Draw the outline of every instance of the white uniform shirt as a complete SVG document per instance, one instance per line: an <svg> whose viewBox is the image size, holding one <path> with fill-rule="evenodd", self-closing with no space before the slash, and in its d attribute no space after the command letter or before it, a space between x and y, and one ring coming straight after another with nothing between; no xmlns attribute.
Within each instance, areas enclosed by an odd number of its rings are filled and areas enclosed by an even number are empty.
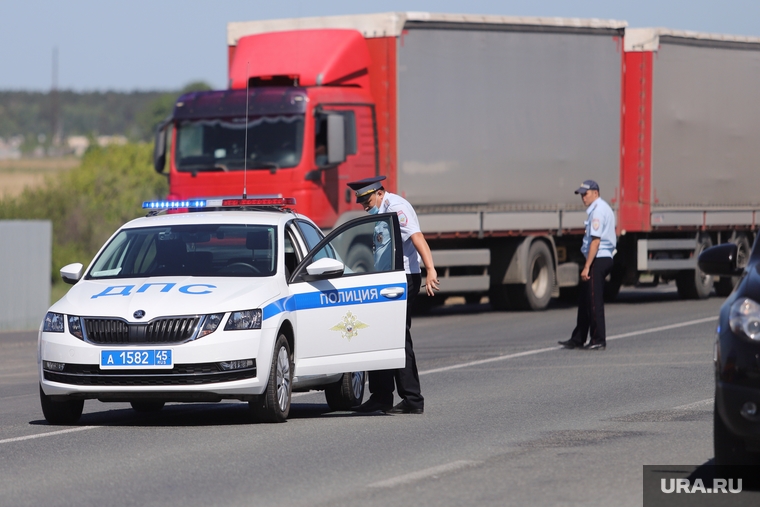
<svg viewBox="0 0 760 507"><path fill-rule="evenodd" d="M607 257L612 258L616 247L615 218L614 212L608 204L601 198L597 198L587 209L587 220L584 222L585 226L585 233L581 250L585 258L588 257L590 245L592 238L600 238L600 244L596 257Z"/></svg>
<svg viewBox="0 0 760 507"><path fill-rule="evenodd" d="M420 231L419 222L416 213L410 203L403 198L395 194L389 192L385 192L382 203L379 207L379 213L395 212L398 218L403 245L404 268L407 274L418 274L421 272L420 267L420 257L411 239L412 235ZM376 266L379 261L377 236L379 231L376 230L375 234L376 260ZM381 237L386 242L382 246L387 249L390 238Z"/></svg>

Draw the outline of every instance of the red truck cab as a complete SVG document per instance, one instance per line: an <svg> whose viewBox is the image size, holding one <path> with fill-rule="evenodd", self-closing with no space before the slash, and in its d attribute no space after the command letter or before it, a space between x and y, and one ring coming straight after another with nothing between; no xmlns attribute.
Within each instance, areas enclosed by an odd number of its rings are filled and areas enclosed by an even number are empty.
<svg viewBox="0 0 760 507"><path fill-rule="evenodd" d="M230 51L229 90L187 93L177 100L172 117L157 134L155 168L162 173L169 158L170 199L185 199L203 196L285 195L296 198L299 212L311 217L321 227L332 227L341 214L358 209L349 192L346 182L380 174L376 110L370 87L369 70L371 62L368 46L363 36L356 30L303 30L253 35L241 38Z"/></svg>

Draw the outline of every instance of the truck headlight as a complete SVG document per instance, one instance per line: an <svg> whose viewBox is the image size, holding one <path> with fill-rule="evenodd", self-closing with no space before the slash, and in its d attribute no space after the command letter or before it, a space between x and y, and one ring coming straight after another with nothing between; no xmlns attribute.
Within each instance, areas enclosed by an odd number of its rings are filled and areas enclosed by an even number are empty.
<svg viewBox="0 0 760 507"><path fill-rule="evenodd" d="M197 338L200 338L214 332L219 326L224 315L222 312L218 314L212 314L205 316L202 326Z"/></svg>
<svg viewBox="0 0 760 507"><path fill-rule="evenodd" d="M751 299L747 298L735 301L730 308L730 313L729 322L731 330L736 334L742 334L753 340L760 340L760 305Z"/></svg>
<svg viewBox="0 0 760 507"><path fill-rule="evenodd" d="M225 331L232 330L241 330L260 329L262 321L262 309L253 309L242 311L232 312L225 326Z"/></svg>
<svg viewBox="0 0 760 507"><path fill-rule="evenodd" d="M44 318L43 331L46 332L53 332L64 333L64 316L61 314L52 312L48 312Z"/></svg>

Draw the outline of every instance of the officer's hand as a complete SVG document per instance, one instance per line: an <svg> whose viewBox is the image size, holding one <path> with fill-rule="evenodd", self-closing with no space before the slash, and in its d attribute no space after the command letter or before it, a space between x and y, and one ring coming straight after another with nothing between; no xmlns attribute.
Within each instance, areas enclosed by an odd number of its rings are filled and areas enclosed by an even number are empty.
<svg viewBox="0 0 760 507"><path fill-rule="evenodd" d="M440 291L439 282L436 270L433 268L427 271L426 284L426 292L428 296L434 296L436 291Z"/></svg>
<svg viewBox="0 0 760 507"><path fill-rule="evenodd" d="M584 267L580 275L582 281L587 281L590 279L589 272L590 271L588 267Z"/></svg>

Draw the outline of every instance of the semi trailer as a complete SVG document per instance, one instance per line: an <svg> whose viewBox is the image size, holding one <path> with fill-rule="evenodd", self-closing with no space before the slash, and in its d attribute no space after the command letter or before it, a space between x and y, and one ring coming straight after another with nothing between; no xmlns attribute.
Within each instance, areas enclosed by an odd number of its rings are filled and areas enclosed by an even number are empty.
<svg viewBox="0 0 760 507"><path fill-rule="evenodd" d="M248 194L296 197L298 209L327 230L362 213L345 183L370 176L386 175L386 189L405 197L415 206L423 233L431 247L441 283L441 295L426 300L430 306L458 294L473 302L488 294L493 307L541 310L564 289L570 291L578 284L583 259L580 252L586 214L580 198L572 193L584 179L595 179L617 215L618 251L605 294L614 298L622 284L635 284L643 273L662 281L674 279L682 297L707 298L715 282L695 265L699 252L711 244L733 241L746 256L755 233L760 200L753 188L760 180L760 96L760 39L647 29L629 29L619 21L413 13L409 12L229 23L228 28L228 89L184 94L156 135L155 168L169 175L171 199ZM354 270L372 269L372 253L359 241L342 245L344 261ZM720 279L718 292L731 291L732 279Z"/></svg>

